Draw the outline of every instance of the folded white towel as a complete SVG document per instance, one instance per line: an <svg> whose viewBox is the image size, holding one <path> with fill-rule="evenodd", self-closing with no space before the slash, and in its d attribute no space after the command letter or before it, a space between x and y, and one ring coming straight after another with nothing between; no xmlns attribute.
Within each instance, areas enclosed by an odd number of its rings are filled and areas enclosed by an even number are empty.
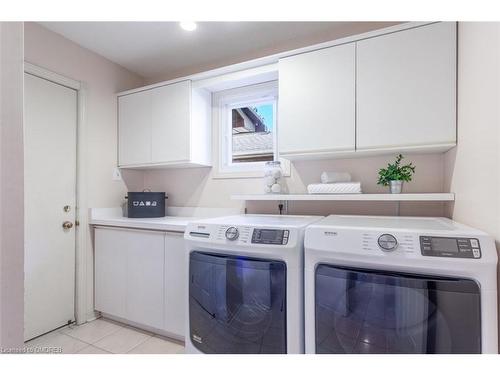
<svg viewBox="0 0 500 375"><path fill-rule="evenodd" d="M349 173L345 172L326 172L326 171L321 174L321 182L325 184L329 183L346 182L350 182L351 180L351 176Z"/></svg>
<svg viewBox="0 0 500 375"><path fill-rule="evenodd" d="M361 182L340 182L342 183L324 184L325 183L319 184L312 184L308 185L307 189L309 194L357 194L361 193Z"/></svg>

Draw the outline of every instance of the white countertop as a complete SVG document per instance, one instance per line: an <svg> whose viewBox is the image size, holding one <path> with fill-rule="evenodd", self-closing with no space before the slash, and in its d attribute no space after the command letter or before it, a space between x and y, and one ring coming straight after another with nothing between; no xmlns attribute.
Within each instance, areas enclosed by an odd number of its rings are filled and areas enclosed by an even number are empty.
<svg viewBox="0 0 500 375"><path fill-rule="evenodd" d="M121 227L130 228L169 231L184 232L187 225L190 222L209 217L226 216L240 213L239 209L200 208L184 207L186 208L170 207L166 210L169 216L158 218L129 218L123 216L121 208L94 208L90 209L89 218L89 225L95 225Z"/></svg>

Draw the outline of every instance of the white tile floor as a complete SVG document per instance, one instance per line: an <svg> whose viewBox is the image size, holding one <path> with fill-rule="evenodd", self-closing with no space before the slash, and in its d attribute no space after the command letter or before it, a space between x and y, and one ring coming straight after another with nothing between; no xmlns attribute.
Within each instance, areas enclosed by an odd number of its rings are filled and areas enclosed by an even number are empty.
<svg viewBox="0 0 500 375"><path fill-rule="evenodd" d="M109 320L101 318L79 326L69 326L47 334L27 342L25 346L37 352L47 352L69 354L123 354L127 353L134 354L180 354L184 353L184 346L179 342L167 339L163 337Z"/></svg>

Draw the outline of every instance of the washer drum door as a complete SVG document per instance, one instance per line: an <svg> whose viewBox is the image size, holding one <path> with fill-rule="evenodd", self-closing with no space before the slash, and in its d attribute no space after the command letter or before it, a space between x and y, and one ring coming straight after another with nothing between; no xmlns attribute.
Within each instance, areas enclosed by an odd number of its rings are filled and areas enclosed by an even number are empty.
<svg viewBox="0 0 500 375"><path fill-rule="evenodd" d="M339 267L320 263L316 269L315 280L315 331L316 353L481 353L481 331L480 292L478 284L473 280L453 278L444 278Z"/></svg>
<svg viewBox="0 0 500 375"><path fill-rule="evenodd" d="M193 345L203 353L236 354L286 353L286 267L285 262L227 256L192 251L190 255L189 270L189 313L190 339Z"/></svg>

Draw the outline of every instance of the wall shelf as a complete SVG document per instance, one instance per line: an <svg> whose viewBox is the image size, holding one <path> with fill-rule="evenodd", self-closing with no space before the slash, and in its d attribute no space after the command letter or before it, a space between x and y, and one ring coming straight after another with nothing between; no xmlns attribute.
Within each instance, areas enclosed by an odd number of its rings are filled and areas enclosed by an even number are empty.
<svg viewBox="0 0 500 375"><path fill-rule="evenodd" d="M395 194L383 193L381 194L236 194L231 196L231 200L258 201L394 201L398 202L407 201L454 201L455 197L454 193L409 193Z"/></svg>

